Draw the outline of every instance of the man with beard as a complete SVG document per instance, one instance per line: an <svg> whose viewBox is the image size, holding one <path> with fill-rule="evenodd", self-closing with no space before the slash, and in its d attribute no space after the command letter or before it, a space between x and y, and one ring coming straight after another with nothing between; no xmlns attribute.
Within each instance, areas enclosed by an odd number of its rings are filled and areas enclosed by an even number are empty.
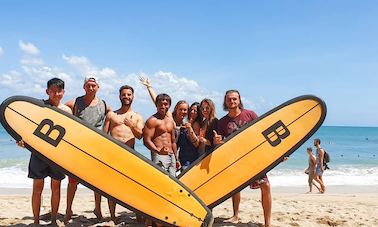
<svg viewBox="0 0 378 227"><path fill-rule="evenodd" d="M137 113L132 110L131 105L133 101L134 95L134 90L131 86L125 85L119 88L119 98L121 102L121 108L113 112L109 112L106 117L103 129L104 133L109 133L112 137L121 142L134 149L135 142L135 138L140 139L142 138L143 123L143 119L141 115ZM116 221L115 211L116 203L110 199L108 199L109 210L111 215L111 220Z"/></svg>
<svg viewBox="0 0 378 227"><path fill-rule="evenodd" d="M228 90L224 97L223 109L229 113L218 121L218 126L217 131L214 131L214 144L218 144L223 143L223 139L229 136L233 133L238 130L244 125L252 121L257 118L256 113L250 110L244 109L241 99L239 91L235 90ZM266 175L263 178L256 181L249 186L253 189L261 188L261 201L263 209L265 225L266 227L271 226L271 211L272 203L270 185L269 181ZM232 195L233 209L234 215L229 219L225 222L239 223L239 207L241 199L240 191Z"/></svg>

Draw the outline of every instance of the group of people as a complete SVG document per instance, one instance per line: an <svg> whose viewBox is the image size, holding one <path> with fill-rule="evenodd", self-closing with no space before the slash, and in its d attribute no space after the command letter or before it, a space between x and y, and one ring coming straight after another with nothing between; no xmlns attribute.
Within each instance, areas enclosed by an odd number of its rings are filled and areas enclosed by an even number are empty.
<svg viewBox="0 0 378 227"><path fill-rule="evenodd" d="M313 185L317 188L320 193L324 193L326 189L325 185L323 181L323 172L325 171L326 167L323 163L324 163L324 159L325 153L324 149L320 146L321 142L320 139L316 138L315 140L314 138L314 145L316 149L316 155L313 154L311 146L310 148L309 146L306 150L309 157L308 162L308 167L305 171L306 174L308 174L308 181L309 189L308 193L312 193L312 187ZM314 182L315 180L319 185L319 186Z"/></svg>
<svg viewBox="0 0 378 227"><path fill-rule="evenodd" d="M230 90L225 93L223 107L227 114L218 120L216 116L215 105L211 99L205 98L200 102L196 102L190 105L184 100L178 101L172 112L168 111L171 106L171 97L164 93L156 95L149 80L145 78L140 78L141 83L145 85L156 107L156 112L144 122L143 117L132 109L132 105L134 97L134 89L127 85L121 86L119 90L119 98L122 106L116 111L112 111L105 101L97 97L97 93L100 87L98 79L92 75L85 78L83 87L85 94L67 102L64 106L61 102L64 94L64 81L58 78L54 78L48 81L46 92L49 98L43 103L59 108L84 120L89 124L102 130L126 145L133 148L137 139L143 139L143 143L151 152L151 160L174 177L177 172L188 167L203 154L212 151L216 145L223 143L223 140L249 122L258 117L254 111L244 109L239 90ZM28 177L33 179L32 207L35 224L39 224L39 218L41 202L41 195L46 177L51 177L51 187L52 191L51 202L51 224L56 224L57 214L60 201L60 184L65 175L32 154L29 164ZM262 205L264 216L265 226L270 226L272 201L269 179L265 176L249 185L253 189L261 188ZM72 206L78 183L75 179L69 178L67 192L67 207L64 222L69 222L73 215ZM235 223L239 222L239 207L241 199L240 191L232 196L233 208L233 216L226 221ZM99 221L103 219L101 208L101 195L95 192L95 206L94 213ZM117 204L109 198L108 203L111 219L116 222L115 208ZM137 214L138 223L143 221L142 217ZM25 146L22 140L17 142L19 146ZM151 221L145 220L147 226L152 225Z"/></svg>

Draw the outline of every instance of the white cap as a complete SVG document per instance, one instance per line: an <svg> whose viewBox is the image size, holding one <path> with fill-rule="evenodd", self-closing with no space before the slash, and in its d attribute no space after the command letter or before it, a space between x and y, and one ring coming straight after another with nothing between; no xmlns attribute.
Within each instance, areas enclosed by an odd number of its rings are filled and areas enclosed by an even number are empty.
<svg viewBox="0 0 378 227"><path fill-rule="evenodd" d="M97 77L93 74L89 74L85 77L84 82L85 85L88 81L92 81L96 83L98 84L96 85L99 85L99 81Z"/></svg>

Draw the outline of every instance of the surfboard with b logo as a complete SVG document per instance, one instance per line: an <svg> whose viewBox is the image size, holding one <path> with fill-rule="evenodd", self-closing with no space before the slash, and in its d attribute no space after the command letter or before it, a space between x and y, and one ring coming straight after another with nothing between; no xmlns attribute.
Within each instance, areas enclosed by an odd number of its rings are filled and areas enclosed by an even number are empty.
<svg viewBox="0 0 378 227"><path fill-rule="evenodd" d="M25 143L26 148L33 152L44 160L56 166L67 174L75 178L88 187L114 200L119 204L169 226L194 226L203 227L212 225L213 219L211 212L199 198L189 189L175 178L171 176L149 160L132 149L99 130L76 117L56 108L44 104L42 100L21 96L15 96L7 99L0 105L0 119L3 126L14 139L18 141L22 139Z"/></svg>
<svg viewBox="0 0 378 227"><path fill-rule="evenodd" d="M325 119L326 113L326 106L324 102L316 96L306 95L295 98L284 103L245 125L225 139L223 144L216 147L213 152L202 156L187 169L180 174L179 179L194 192L208 207L213 207L219 204L247 186L252 182L260 178L296 150L317 131Z"/></svg>

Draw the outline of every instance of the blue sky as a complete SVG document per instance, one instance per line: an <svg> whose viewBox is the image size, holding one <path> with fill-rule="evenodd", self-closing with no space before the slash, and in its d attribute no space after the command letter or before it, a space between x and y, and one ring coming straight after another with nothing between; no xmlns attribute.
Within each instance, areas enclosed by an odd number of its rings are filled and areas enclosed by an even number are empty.
<svg viewBox="0 0 378 227"><path fill-rule="evenodd" d="M183 98L191 102L208 97L212 98L218 107L217 115L221 118L225 113L221 108L224 92L230 88L240 90L247 107L256 111L259 115L290 99L303 94L313 94L323 99L328 106L328 114L324 125L378 126L378 103L375 99L378 81L378 2L374 1L85 1L63 1L59 2L2 0L0 10L0 102L11 95L26 95L43 99L46 80L56 76L66 81L66 101L83 93L82 82L85 74L95 72L101 80L99 95L115 109L119 108L118 89L123 84L133 85L136 91L134 109L146 118L155 111L146 91L138 82L138 76L149 77L157 93L165 92L171 95L175 102Z"/></svg>

